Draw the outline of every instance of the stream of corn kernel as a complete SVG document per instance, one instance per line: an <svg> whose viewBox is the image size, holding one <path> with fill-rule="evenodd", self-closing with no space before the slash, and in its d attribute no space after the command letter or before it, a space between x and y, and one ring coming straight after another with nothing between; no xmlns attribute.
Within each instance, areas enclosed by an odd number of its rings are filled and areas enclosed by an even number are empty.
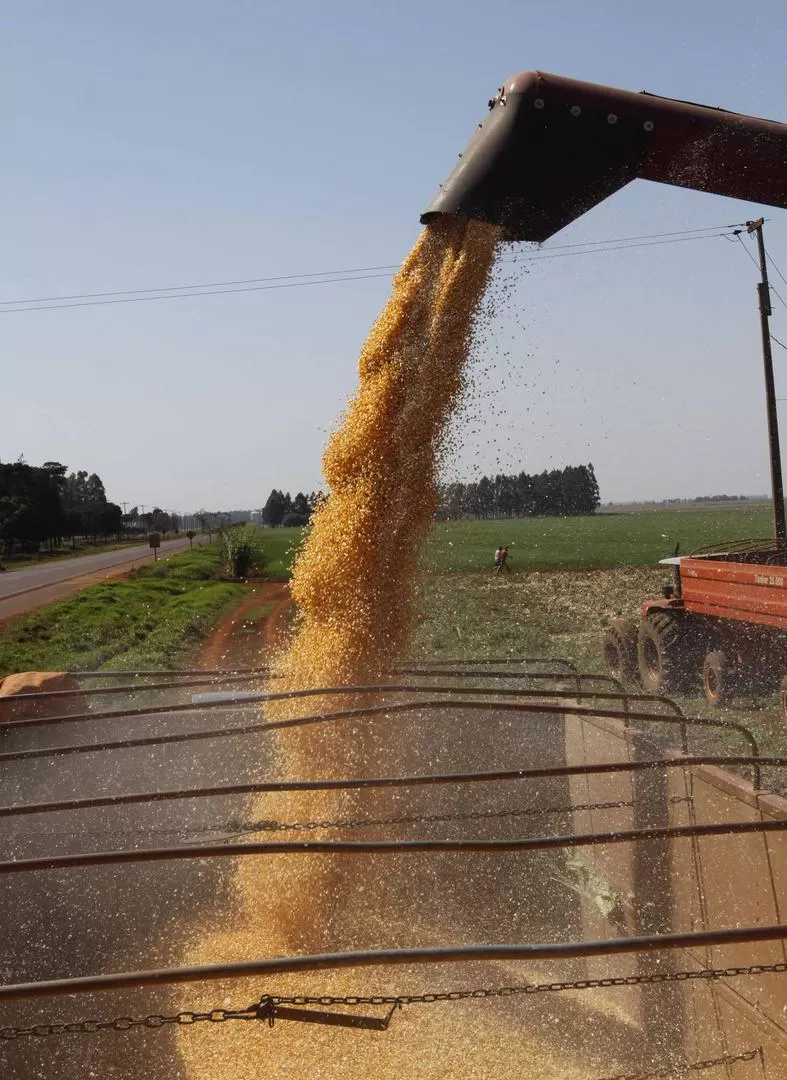
<svg viewBox="0 0 787 1080"><path fill-rule="evenodd" d="M404 648L411 623L418 556L435 510L437 473L446 425L461 393L475 315L489 279L499 235L496 227L444 218L425 229L395 279L390 299L359 356L360 387L324 454L323 468L330 495L317 511L294 570L292 593L298 612L290 648L276 663L276 689L383 681ZM223 925L196 925L186 963L199 964L308 952L491 941L543 939L553 914L540 890L552 871L545 865L535 887L525 868L508 858L469 862L449 856L267 857L238 859L233 874L235 909ZM618 1042L629 1023L611 1000L586 997L569 1004L521 998L410 1007L395 1015L386 1033L290 1023L199 1025L177 1034L180 1059L190 1080L250 1080L265 1077L527 1077L531 1080L576 1080L598 1074L565 1031L565 1011L582 1010L584 1041L600 1050L608 1021ZM306 778L486 767L522 750L511 722L487 724L481 740L471 724L461 737L450 723L425 715L413 723L349 721L281 732L271 775ZM271 993L393 993L519 982L544 973L517 966L479 964L332 972L277 979ZM253 799L248 814L288 821L332 820L413 812L414 794L392 793L309 793ZM379 826L308 833L322 839L468 835L437 823L408 832ZM267 990L257 982L205 988L205 1003L246 1003ZM500 794L480 790L440 795L446 812L488 807ZM521 833L521 823L501 834L499 821L471 833L489 837ZM306 711L301 702L277 707L276 716ZM425 794L420 812L435 812L435 794Z"/></svg>

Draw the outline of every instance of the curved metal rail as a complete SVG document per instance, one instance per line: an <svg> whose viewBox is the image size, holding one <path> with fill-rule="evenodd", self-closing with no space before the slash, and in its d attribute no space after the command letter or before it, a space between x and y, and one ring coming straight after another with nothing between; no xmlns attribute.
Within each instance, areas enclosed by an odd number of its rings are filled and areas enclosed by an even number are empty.
<svg viewBox="0 0 787 1080"><path fill-rule="evenodd" d="M0 818L55 812L191 799L262 793L373 789L506 782L535 779L548 779L618 773L632 773L658 769L683 768L707 765L722 767L732 766L787 767L787 757L771 757L755 759L742 756L684 755L644 761L627 761L469 773L432 774L290 781L280 780L95 796L35 803L25 803L0 806Z"/></svg>
<svg viewBox="0 0 787 1080"><path fill-rule="evenodd" d="M559 960L781 940L787 939L787 925L772 925L687 933L629 937L596 941L541 944L453 946L436 948L391 949L266 958L230 963L105 974L0 986L0 1002L159 985L209 981L265 975L401 965L510 960Z"/></svg>

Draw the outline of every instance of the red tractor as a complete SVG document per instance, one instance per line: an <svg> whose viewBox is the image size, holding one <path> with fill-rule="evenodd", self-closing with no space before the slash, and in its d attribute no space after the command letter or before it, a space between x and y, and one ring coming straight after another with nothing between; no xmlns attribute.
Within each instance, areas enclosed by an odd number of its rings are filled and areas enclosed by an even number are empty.
<svg viewBox="0 0 787 1080"><path fill-rule="evenodd" d="M715 706L729 701L736 693L749 689L780 689L782 706L787 719L787 546L774 540L746 540L660 561L673 567L674 583L664 587L662 598L644 602L639 627L624 619L615 620L604 635L604 661L609 673L624 681L639 681L649 693L674 693L698 691L701 681L707 700Z"/></svg>

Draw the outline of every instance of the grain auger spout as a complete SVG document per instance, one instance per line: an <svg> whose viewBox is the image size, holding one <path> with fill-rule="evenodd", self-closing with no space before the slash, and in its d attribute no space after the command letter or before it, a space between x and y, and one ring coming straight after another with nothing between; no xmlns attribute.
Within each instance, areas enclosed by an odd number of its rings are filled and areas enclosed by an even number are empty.
<svg viewBox="0 0 787 1080"><path fill-rule="evenodd" d="M538 72L524 72L508 80L489 103L490 111L421 220L425 223L442 214L454 214L499 224L507 240L542 242L634 179L641 178L787 209L787 125L689 102L615 89Z"/></svg>

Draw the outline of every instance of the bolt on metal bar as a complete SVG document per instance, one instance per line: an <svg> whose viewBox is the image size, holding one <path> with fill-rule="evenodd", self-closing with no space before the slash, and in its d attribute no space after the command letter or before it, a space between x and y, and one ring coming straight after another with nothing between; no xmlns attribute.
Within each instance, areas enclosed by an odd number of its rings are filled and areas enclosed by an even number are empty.
<svg viewBox="0 0 787 1080"><path fill-rule="evenodd" d="M560 960L626 954L782 940L787 939L787 924L649 936L641 936L585 942L567 942L543 944L453 946L359 951L265 958L230 963L103 974L0 986L0 1002L142 987L316 971L404 965L510 960Z"/></svg>
<svg viewBox="0 0 787 1080"><path fill-rule="evenodd" d="M239 795L267 792L278 793L333 790L351 790L519 781L527 779L547 779L586 775L639 772L660 768L685 768L702 765L729 766L743 766L758 764L763 767L787 767L787 757L771 757L756 759L740 756L693 755L641 761L629 761L471 773L434 774L292 781L284 780L117 794L0 806L0 818L5 817L156 802Z"/></svg>
<svg viewBox="0 0 787 1080"><path fill-rule="evenodd" d="M636 693L618 693L603 691L574 691L472 687L438 686L420 687L409 684L392 683L311 688L302 690L262 692L244 695L243 701L203 702L178 703L122 709L26 718L8 721L3 724L4 729L28 728L50 724L78 723L93 720L125 719L129 717L157 715L167 713L200 713L207 708L228 708L249 707L257 703L325 696L357 696L373 694L405 693L428 694L463 694L481 697L500 696L525 699L554 698L565 700L645 701L666 701L682 717L682 712L677 704L666 698L662 699ZM23 702L33 695L19 695L17 700ZM627 709L627 715L634 715Z"/></svg>
<svg viewBox="0 0 787 1080"><path fill-rule="evenodd" d="M352 841L338 840L270 841L235 844L226 843L68 854L0 861L0 875L134 863L245 856L303 854L338 854L495 853L529 852L636 842L646 840L735 835L787 831L787 819L766 821L728 822L683 826L659 826L607 832L498 840L435 840L429 839L386 841Z"/></svg>
<svg viewBox="0 0 787 1080"><path fill-rule="evenodd" d="M465 710L479 712L514 712L528 719L540 715L568 715L580 717L620 719L620 711L597 708L588 709L568 704L552 705L534 702L524 706L516 702L467 701L460 698L400 702L383 705L363 707L284 720L255 723L207 731L188 732L180 734L108 741L101 743L70 745L0 753L0 763L148 746L161 746L184 742L262 733L285 728L308 725L343 719L358 719L364 717L385 717L409 711ZM628 719L702 727L714 727L737 731L747 743L753 760L754 788L760 789L759 746L754 735L740 724L706 718L675 717L629 710ZM228 702L212 704L211 709L225 709L231 707ZM156 708L149 713L180 711Z"/></svg>

